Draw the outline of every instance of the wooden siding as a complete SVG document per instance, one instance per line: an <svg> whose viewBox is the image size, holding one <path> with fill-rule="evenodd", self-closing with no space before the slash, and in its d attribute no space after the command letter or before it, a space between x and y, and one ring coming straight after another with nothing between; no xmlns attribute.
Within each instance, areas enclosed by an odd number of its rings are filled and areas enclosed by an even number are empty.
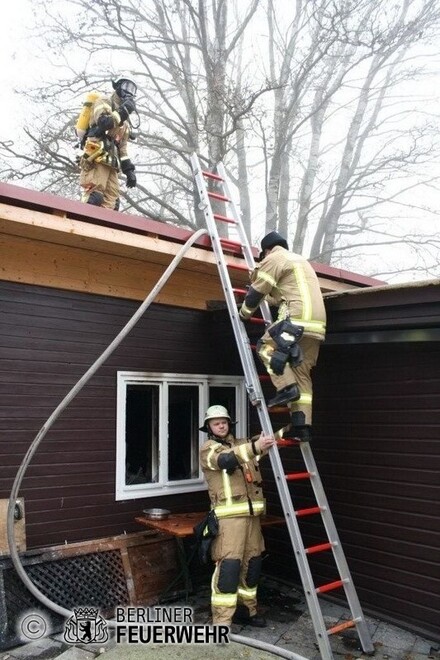
<svg viewBox="0 0 440 660"><path fill-rule="evenodd" d="M416 344L392 344L323 346L314 377L314 454L362 605L366 610L439 638L438 613L440 609L440 576L438 570L438 549L440 542L439 490L440 452L440 343L427 342ZM290 545L284 530L270 530L268 570L278 575L299 578L290 554ZM332 559L325 553L311 557L316 586L336 579L337 573ZM310 518L300 522L306 545L319 544L326 537L320 521ZM311 487L296 484L290 488L297 508L311 506L314 501ZM286 471L299 471L301 462L295 449L282 449L281 453ZM275 483L266 469L266 494L271 501L271 513L278 513L279 507Z"/></svg>
<svg viewBox="0 0 440 660"><path fill-rule="evenodd" d="M353 290L350 292L327 294L325 298L328 319L329 335L326 344L335 342L358 343L362 338L361 332L377 332L392 331L399 332L405 342L405 334L412 341L424 341L427 336L432 337L432 329L439 331L440 322L440 279L426 282L419 282L408 285L400 285ZM431 331L430 334L424 334L423 331ZM382 341L387 339L382 335Z"/></svg>
<svg viewBox="0 0 440 660"><path fill-rule="evenodd" d="M47 193L43 193L0 182L0 232L37 240L86 248L90 250L101 251L105 243L105 251L114 254L119 254L118 247L141 246L143 250L151 251L149 259L153 262L157 262L157 253L167 252L175 254L172 245L176 248L186 242L193 232L189 230L166 223L157 222L147 217L128 214L93 206ZM314 267L325 291L338 291L358 287L368 287L383 283L376 279L324 265L316 263ZM198 239L196 246L202 248L195 259L216 264L210 249L210 238L205 235ZM228 251L238 258L243 265L243 257L240 246L228 246ZM20 280L35 284L43 284L43 282ZM258 255L259 249L253 248L254 257ZM10 279L6 274L3 270L3 279ZM111 291L110 295L123 295ZM77 287L62 287L77 290Z"/></svg>
<svg viewBox="0 0 440 660"><path fill-rule="evenodd" d="M365 610L438 637L438 487L440 407L440 343L432 342L404 344L324 345L315 374L315 456L359 595ZM125 369L198 373L241 373L229 322L224 310L211 313L153 305L131 334L60 418L40 447L27 474L21 494L25 497L28 546L48 545L140 530L133 520L145 506L165 505L177 512L207 509L206 493L116 503L114 499L116 370ZM0 433L0 497L7 497L18 466L33 437L63 396L101 353L138 306L131 301L5 282L0 283ZM268 554L264 570L285 578L298 579L296 568L286 530L275 528L266 531ZM317 586L336 577L331 558L321 555L311 559ZM270 514L281 513L276 489L267 460L264 472ZM307 546L321 541L325 534L316 520L301 521ZM312 494L304 484L291 487L296 508L312 503ZM299 469L301 463L295 449L282 449L286 471ZM258 432L255 410L251 408L252 430ZM275 429L284 424L283 415L273 419ZM268 397L274 389L268 384Z"/></svg>
<svg viewBox="0 0 440 660"><path fill-rule="evenodd" d="M20 494L25 498L28 548L101 537L140 529L134 518L147 506L166 506L176 512L208 509L208 500L205 492L115 503L115 437L116 371L121 370L148 370L162 372L241 374L238 356L230 341L227 351L212 351L218 341L218 329L206 312L153 305L116 351L67 408L42 442L26 474ZM134 302L87 294L2 282L0 286L0 461L0 497L8 497L18 467L32 439L64 396L113 339L139 306Z"/></svg>
<svg viewBox="0 0 440 660"><path fill-rule="evenodd" d="M0 218L0 249L2 268L1 275L3 280L89 293L94 293L136 300L142 300L148 295L182 246L174 243L168 245L155 239L100 227L91 227L77 221L72 221L63 228L60 219L51 218L50 232L45 214L39 214L40 226L35 221L31 232L27 225L11 225ZM187 308L206 309L206 299L221 298L223 294L213 254L202 249L190 248L154 302ZM234 271L234 285L241 287L248 282L248 272ZM7 229L22 232L31 236L8 234ZM23 214L36 215L22 210L19 217L23 220ZM231 256L231 263L239 261ZM67 233L71 224L71 233Z"/></svg>

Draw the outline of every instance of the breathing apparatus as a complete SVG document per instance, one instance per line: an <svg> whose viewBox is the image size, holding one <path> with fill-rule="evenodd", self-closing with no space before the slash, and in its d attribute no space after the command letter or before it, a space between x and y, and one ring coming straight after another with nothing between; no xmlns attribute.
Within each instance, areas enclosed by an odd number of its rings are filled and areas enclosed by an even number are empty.
<svg viewBox="0 0 440 660"><path fill-rule="evenodd" d="M82 142L90 125L90 120L91 116L92 106L101 95L101 93L96 90L91 90L87 95L85 100L81 111L76 123L75 128L76 134L80 143Z"/></svg>
<svg viewBox="0 0 440 660"><path fill-rule="evenodd" d="M128 76L122 75L112 81L112 85L115 92L123 103L127 98L135 98L137 93L137 84ZM129 135L129 140L135 141L138 135L138 130L140 126L140 117L136 108L127 119L130 128ZM137 116L136 126L132 120L133 115Z"/></svg>

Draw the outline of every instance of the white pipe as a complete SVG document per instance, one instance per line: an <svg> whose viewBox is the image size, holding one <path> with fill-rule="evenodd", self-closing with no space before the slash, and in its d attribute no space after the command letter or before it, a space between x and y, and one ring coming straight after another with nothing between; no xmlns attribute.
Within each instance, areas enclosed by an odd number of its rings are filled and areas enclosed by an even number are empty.
<svg viewBox="0 0 440 660"><path fill-rule="evenodd" d="M230 634L229 637L230 641L231 641L257 648L287 659L292 660L308 660L308 659L293 652L259 640L235 634Z"/></svg>
<svg viewBox="0 0 440 660"><path fill-rule="evenodd" d="M208 233L206 229L200 229L191 236L166 269L150 293L132 317L111 343L98 358L81 378L72 388L56 408L42 427L32 442L18 470L14 481L9 499L7 518L7 535L11 558L17 573L29 591L48 608L65 617L71 617L74 613L60 606L52 601L41 592L29 578L21 562L16 545L14 531L14 511L22 480L29 464L39 445L55 421L67 406L114 351L139 320L167 281L189 248L203 235ZM113 627L117 626L114 621L108 620L107 624Z"/></svg>
<svg viewBox="0 0 440 660"><path fill-rule="evenodd" d="M17 472L9 499L7 518L7 536L12 561L19 576L29 591L43 604L48 608L61 615L70 618L74 613L53 602L40 591L31 580L27 574L20 559L15 541L14 528L14 510L23 477L29 464L39 445L55 421L67 406L114 351L139 320L167 281L189 248L203 235L209 233L204 229L200 229L191 236L164 272L153 289L132 317L111 343L67 394L50 416L33 440ZM306 660L308 659L292 652L261 641L248 638L240 635L230 634L230 640L260 649L290 660ZM107 620L108 627L116 627L116 621Z"/></svg>

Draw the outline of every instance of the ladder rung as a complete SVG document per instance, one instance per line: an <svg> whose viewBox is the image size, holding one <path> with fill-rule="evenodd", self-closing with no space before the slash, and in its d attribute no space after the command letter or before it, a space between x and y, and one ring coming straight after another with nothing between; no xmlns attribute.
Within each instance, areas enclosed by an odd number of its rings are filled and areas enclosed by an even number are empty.
<svg viewBox="0 0 440 660"><path fill-rule="evenodd" d="M231 200L226 196L222 194L211 192L208 191L208 196L214 199L221 201L230 202Z"/></svg>
<svg viewBox="0 0 440 660"><path fill-rule="evenodd" d="M296 517L300 517L321 513L321 509L318 505L317 507L312 507L308 508L300 509L295 512Z"/></svg>
<svg viewBox="0 0 440 660"><path fill-rule="evenodd" d="M241 249L242 249L242 245L240 242L232 240L225 238L219 238L220 242L223 246L223 243L226 247L230 246L231 247L235 247Z"/></svg>
<svg viewBox="0 0 440 660"><path fill-rule="evenodd" d="M276 441L277 446L281 448L281 447L296 446L299 444L299 441L294 441L296 440L282 438Z"/></svg>
<svg viewBox="0 0 440 660"><path fill-rule="evenodd" d="M327 543L319 544L305 548L306 555L307 554L312 554L328 550L332 548L334 543L328 542Z"/></svg>
<svg viewBox="0 0 440 660"><path fill-rule="evenodd" d="M321 587L316 588L316 592L318 593L322 593L336 589L342 587L344 583L343 580L339 580L321 586Z"/></svg>
<svg viewBox="0 0 440 660"><path fill-rule="evenodd" d="M291 438L287 437L283 439L287 441L285 442L289 442L292 446L294 445L296 445L294 446L302 444L300 440L296 438Z"/></svg>
<svg viewBox="0 0 440 660"><path fill-rule="evenodd" d="M327 630L327 635L332 635L342 631L346 629L354 627L359 620L360 622L360 619L354 619L337 625Z"/></svg>
<svg viewBox="0 0 440 660"><path fill-rule="evenodd" d="M247 291L246 289L236 288L233 287L232 289L233 293L237 294L244 295L248 292Z"/></svg>
<svg viewBox="0 0 440 660"><path fill-rule="evenodd" d="M269 414L284 414L290 412L288 407L286 406L276 406L272 407L268 410Z"/></svg>
<svg viewBox="0 0 440 660"><path fill-rule="evenodd" d="M243 271L247 271L249 274L249 267L235 264L232 264L228 263L227 266L229 268Z"/></svg>
<svg viewBox="0 0 440 660"><path fill-rule="evenodd" d="M233 224L237 224L236 220L232 218L218 214L213 214L213 217L217 220L224 222ZM246 270L249 270L249 268L246 268Z"/></svg>
<svg viewBox="0 0 440 660"><path fill-rule="evenodd" d="M300 472L296 473L289 473L285 475L286 480L289 481L299 480L306 479L310 478L312 476L310 472Z"/></svg>
<svg viewBox="0 0 440 660"><path fill-rule="evenodd" d="M224 179L220 176L211 172L205 171L202 170L202 175L208 178L218 181L224 181Z"/></svg>

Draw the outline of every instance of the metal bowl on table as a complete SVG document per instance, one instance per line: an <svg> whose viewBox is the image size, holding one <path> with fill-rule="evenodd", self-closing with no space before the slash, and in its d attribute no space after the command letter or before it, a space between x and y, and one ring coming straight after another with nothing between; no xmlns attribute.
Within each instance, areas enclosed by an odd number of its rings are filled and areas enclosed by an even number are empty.
<svg viewBox="0 0 440 660"><path fill-rule="evenodd" d="M166 520L169 516L171 512L169 510L160 508L152 508L148 509L143 509L143 513L146 518L150 520Z"/></svg>

